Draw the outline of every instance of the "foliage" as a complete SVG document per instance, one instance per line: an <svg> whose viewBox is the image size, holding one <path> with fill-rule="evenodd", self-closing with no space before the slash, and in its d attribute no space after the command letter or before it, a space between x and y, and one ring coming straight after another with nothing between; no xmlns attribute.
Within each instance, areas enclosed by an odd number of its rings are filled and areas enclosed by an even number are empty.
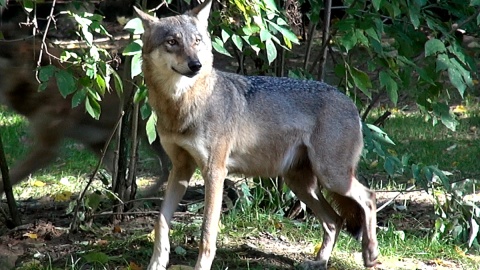
<svg viewBox="0 0 480 270"><path fill-rule="evenodd" d="M478 181L470 179L452 184L450 190L446 192L440 192L436 197L435 212L437 216L435 223L435 232L432 237L435 239L452 239L456 242L466 244L468 248L473 247L480 250L479 242L480 236L479 226L480 222L480 208L478 204L478 199L475 201L476 193L480 185Z"/></svg>
<svg viewBox="0 0 480 270"><path fill-rule="evenodd" d="M262 70L268 69L268 67L278 56L278 46L288 49L292 49L292 43L298 44L298 39L295 34L291 31L283 13L278 8L274 0L252 0L246 1L228 0L226 4L229 7L212 13L211 17L213 28L213 32L219 35L212 38L212 44L215 50L220 53L231 56L226 45L230 45L235 52L241 55L258 56L266 64L259 67ZM242 69L246 67L241 66Z"/></svg>
<svg viewBox="0 0 480 270"><path fill-rule="evenodd" d="M356 89L371 99L373 93L385 93L396 106L401 89L411 89L407 92L414 95L419 106L434 122L440 121L453 131L458 124L448 106L449 91L455 89L461 97L473 86L473 79L476 73L475 62L462 45L462 40L455 35L455 27L464 27L468 29L478 29L480 21L467 20L472 16L479 16L479 3L473 1L468 5L459 1L440 1L436 3L425 1L345 1L348 6L345 16L332 26L336 33L333 37L333 46L347 55L335 68L335 74L342 80L341 85L346 91L357 95ZM436 10L443 16L437 15ZM367 56L362 58L360 53ZM362 71L358 66L363 66Z"/></svg>

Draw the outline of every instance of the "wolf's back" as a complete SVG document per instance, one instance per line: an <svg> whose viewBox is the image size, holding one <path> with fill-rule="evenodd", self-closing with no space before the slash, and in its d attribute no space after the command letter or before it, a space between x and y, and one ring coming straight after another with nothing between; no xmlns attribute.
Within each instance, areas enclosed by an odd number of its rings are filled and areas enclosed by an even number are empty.
<svg viewBox="0 0 480 270"><path fill-rule="evenodd" d="M249 109L260 110L260 114L271 113L281 114L285 113L284 117L295 117L295 115L300 114L305 117L317 117L322 111L329 114L324 116L330 116L332 121L353 120L357 124L359 120L358 110L349 97L337 90L336 88L325 83L311 80L303 80L284 77L250 76L243 76L235 74L217 71L217 79L216 92L223 88L230 96L233 88L237 92L239 96L247 105Z"/></svg>

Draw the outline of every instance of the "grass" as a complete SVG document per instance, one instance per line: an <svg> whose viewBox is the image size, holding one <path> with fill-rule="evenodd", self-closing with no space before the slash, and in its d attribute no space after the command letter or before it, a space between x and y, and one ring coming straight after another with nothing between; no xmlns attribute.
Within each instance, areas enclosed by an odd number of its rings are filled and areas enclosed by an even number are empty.
<svg viewBox="0 0 480 270"><path fill-rule="evenodd" d="M304 221L291 220L259 208L251 208L245 212L235 211L223 215L218 243L219 249L212 269L289 269L287 266L305 259L312 259L315 246L321 242L321 225L315 219L307 217ZM386 122L384 129L396 143L391 149L398 154L408 153L414 162L438 165L441 169L453 172L455 177L478 176L480 172L478 166L480 155L480 114L474 107L460 116L460 125L455 133L440 125L433 126L416 113L395 113L393 117ZM125 226L126 231L118 235L108 232L110 225L93 224L93 228L104 226L102 230L93 229L86 235L96 240L83 244L77 244L77 250L62 258L50 261L46 258L39 264L31 257L25 256L23 265L17 269L81 269L87 265L96 265L92 269L135 269L139 265L146 266L152 250L152 243L147 239L151 228L151 219L141 226ZM385 229L377 232L383 265L379 269L423 269L427 264L434 269L478 269L480 261L477 251L458 246L447 239L433 241L430 232L419 232L420 228L413 227L409 230L398 231L396 222L402 219L402 212L398 212L397 217L392 216ZM73 183L81 183L92 171L96 163L96 158L89 152L71 141L65 141L59 157L52 165L35 173L25 182L15 188L16 196L23 197L51 195L66 189L78 192L80 185ZM196 258L201 220L198 215L175 219L171 233L173 263L194 265ZM8 112L0 112L1 133L9 164L26 154L25 145L29 142L24 119ZM362 269L360 244L342 232L331 259L331 269ZM35 186L36 181L47 183L46 187ZM147 160L144 167L153 166ZM94 264L96 254L98 261ZM93 254L91 258L86 255Z"/></svg>
<svg viewBox="0 0 480 270"><path fill-rule="evenodd" d="M393 139L398 144L392 148L398 153L405 153L410 154L412 160L420 162L424 164L437 165L444 170L460 173L475 175L480 175L480 168L477 163L480 158L480 114L477 108L471 108L472 112L467 112L461 115L459 119L459 125L456 131L450 130L440 123L434 126L431 122L425 122L425 120L417 114L409 114L397 113L385 123L384 129Z"/></svg>

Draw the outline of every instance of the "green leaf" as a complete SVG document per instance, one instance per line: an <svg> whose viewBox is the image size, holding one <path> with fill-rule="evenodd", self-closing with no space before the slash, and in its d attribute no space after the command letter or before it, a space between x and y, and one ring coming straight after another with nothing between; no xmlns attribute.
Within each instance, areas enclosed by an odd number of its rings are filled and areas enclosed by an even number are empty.
<svg viewBox="0 0 480 270"><path fill-rule="evenodd" d="M345 48L346 52L349 52L357 43L358 42L357 37L354 32L355 31L350 31L348 32L340 38L340 44Z"/></svg>
<svg viewBox="0 0 480 270"><path fill-rule="evenodd" d="M447 70L452 64L450 61L449 56L448 58L447 54L441 53L442 54L438 54L436 62L436 72Z"/></svg>
<svg viewBox="0 0 480 270"><path fill-rule="evenodd" d="M366 46L367 48L369 45L368 38L364 35L363 31L359 29L356 29L355 32L356 37L358 42L361 44Z"/></svg>
<svg viewBox="0 0 480 270"><path fill-rule="evenodd" d="M427 57L431 55L434 55L438 53L442 53L446 52L446 48L443 42L438 39L429 39L425 44L425 56Z"/></svg>
<svg viewBox="0 0 480 270"><path fill-rule="evenodd" d="M111 69L112 74L114 78L114 82L115 88L116 91L119 96L123 93L123 81L121 77L119 75L115 70Z"/></svg>
<svg viewBox="0 0 480 270"><path fill-rule="evenodd" d="M75 93L72 97L72 103L71 101L72 108L76 107L85 101L87 92L87 89L85 88L83 88L79 90L75 92Z"/></svg>
<svg viewBox="0 0 480 270"><path fill-rule="evenodd" d="M56 74L56 80L58 88L60 92L64 98L70 94L72 94L76 89L76 81L73 75L69 71L65 70L58 70Z"/></svg>
<svg viewBox="0 0 480 270"><path fill-rule="evenodd" d="M278 11L275 1L276 0L264 0L267 10L268 9L272 11Z"/></svg>
<svg viewBox="0 0 480 270"><path fill-rule="evenodd" d="M146 85L142 85L138 87L136 92L135 93L134 98L134 102L137 103L138 103L146 99L148 95L148 91L146 87Z"/></svg>
<svg viewBox="0 0 480 270"><path fill-rule="evenodd" d="M378 11L381 5L382 0L372 0L373 8L374 6L375 11Z"/></svg>
<svg viewBox="0 0 480 270"><path fill-rule="evenodd" d="M384 170L391 176L393 176L395 173L396 163L397 165L399 161L395 157L389 156L387 156L384 163Z"/></svg>
<svg viewBox="0 0 480 270"><path fill-rule="evenodd" d="M135 35L139 35L144 33L143 23L142 22L140 18L134 18L130 20L129 20L125 26L124 25L124 29L131 33Z"/></svg>
<svg viewBox="0 0 480 270"><path fill-rule="evenodd" d="M0 6L2 7L6 7L6 1L8 0L0 0Z"/></svg>
<svg viewBox="0 0 480 270"><path fill-rule="evenodd" d="M386 143L394 145L396 144L389 138L387 133L386 133L380 128L374 125L370 124L366 124L366 125L370 130L375 138L385 143Z"/></svg>
<svg viewBox="0 0 480 270"><path fill-rule="evenodd" d="M56 67L52 65L47 65L49 66L41 66L39 69L39 73L38 75L41 82L48 82L50 79L55 73L57 68Z"/></svg>
<svg viewBox="0 0 480 270"><path fill-rule="evenodd" d="M271 40L272 36L272 34L266 29L262 29L260 32L260 38L262 42L265 42L267 40Z"/></svg>
<svg viewBox="0 0 480 270"><path fill-rule="evenodd" d="M242 39L239 35L235 34L233 34L232 37L231 36L233 42L237 48L237 50L238 48L241 52L243 48L243 43Z"/></svg>
<svg viewBox="0 0 480 270"><path fill-rule="evenodd" d="M265 45L266 45L267 57L269 64L270 64L276 59L277 55L277 50L275 46L275 45L271 39L267 39L269 40L266 40Z"/></svg>
<svg viewBox="0 0 480 270"><path fill-rule="evenodd" d="M90 95L88 95L86 100L85 103L85 107L88 113L94 118L98 120L100 116L101 113L101 109L100 105L96 99Z"/></svg>
<svg viewBox="0 0 480 270"><path fill-rule="evenodd" d="M379 33L375 30L376 29L372 27L367 29L366 28L365 32L367 35L368 36L378 42L381 42L380 37L378 34Z"/></svg>
<svg viewBox="0 0 480 270"><path fill-rule="evenodd" d="M247 36L252 36L254 34L258 33L260 31L260 27L259 27L255 25L247 25L242 28L243 33Z"/></svg>
<svg viewBox="0 0 480 270"><path fill-rule="evenodd" d="M218 52L225 55L232 57L230 53L225 49L225 46L223 42L219 37L215 37L213 41L212 42L213 48Z"/></svg>
<svg viewBox="0 0 480 270"><path fill-rule="evenodd" d="M131 77L132 79L136 76L141 74L142 72L142 56L141 54L137 54L133 56L131 60Z"/></svg>
<svg viewBox="0 0 480 270"><path fill-rule="evenodd" d="M102 200L102 196L94 192L89 194L85 197L85 205L89 208L95 211L96 210L97 210Z"/></svg>
<svg viewBox="0 0 480 270"><path fill-rule="evenodd" d="M480 0L470 0L470 6L480 6Z"/></svg>
<svg viewBox="0 0 480 270"><path fill-rule="evenodd" d="M147 101L148 100L148 96L145 101L140 108L140 111L142 120L144 120L148 118L152 114L152 110L150 106Z"/></svg>
<svg viewBox="0 0 480 270"><path fill-rule="evenodd" d="M151 144L156 140L157 136L156 127L157 117L155 113L152 113L147 121L146 126L146 132L149 143Z"/></svg>
<svg viewBox="0 0 480 270"><path fill-rule="evenodd" d="M456 127L459 123L458 122L450 111L450 110L449 106L444 103L434 103L432 107L434 112L440 119L443 125L444 125L448 128L453 131L455 131Z"/></svg>
<svg viewBox="0 0 480 270"><path fill-rule="evenodd" d="M231 31L232 30L228 29L222 28L221 32L222 40L223 42L227 42L228 40L231 36L232 35ZM227 30L231 30L229 31Z"/></svg>
<svg viewBox="0 0 480 270"><path fill-rule="evenodd" d="M288 28L284 26L276 24L270 21L269 20L270 25L282 34L284 38L286 38L292 42L296 44L299 44L299 41L297 36Z"/></svg>
<svg viewBox="0 0 480 270"><path fill-rule="evenodd" d="M93 252L83 255L83 256L85 260L89 263L93 263L106 264L109 262L110 258L109 256L102 252Z"/></svg>
<svg viewBox="0 0 480 270"><path fill-rule="evenodd" d="M415 29L418 29L420 25L420 18L419 20L420 15L419 8L415 5L408 5L409 13L410 20Z"/></svg>
<svg viewBox="0 0 480 270"><path fill-rule="evenodd" d="M22 1L24 10L28 13L31 13L33 10L35 6L34 1L30 0L24 0Z"/></svg>
<svg viewBox="0 0 480 270"><path fill-rule="evenodd" d="M391 77L389 73L385 71L381 71L379 75L380 85L383 87L385 87L391 101L396 105L398 100L398 86L396 81Z"/></svg>
<svg viewBox="0 0 480 270"><path fill-rule="evenodd" d="M372 85L371 81L368 75L364 72L356 68L351 68L350 73L353 79L356 86L366 95L370 98L371 98L371 93L368 89L372 87Z"/></svg>
<svg viewBox="0 0 480 270"><path fill-rule="evenodd" d="M440 170L437 166L429 166L429 167L434 174L438 176L441 181L443 185L447 190L451 190L451 184L449 179L444 172L445 171Z"/></svg>
<svg viewBox="0 0 480 270"><path fill-rule="evenodd" d="M142 41L140 40L136 40L132 42L125 47L122 54L125 56L132 55L141 54L142 50Z"/></svg>
<svg viewBox="0 0 480 270"><path fill-rule="evenodd" d="M104 77L99 74L98 74L95 79L96 85L99 93L102 95L105 93L106 87L106 82L104 78Z"/></svg>
<svg viewBox="0 0 480 270"><path fill-rule="evenodd" d="M452 67L448 69L448 73L450 82L455 86L462 97L466 89L466 86L461 74L460 73L458 69Z"/></svg>

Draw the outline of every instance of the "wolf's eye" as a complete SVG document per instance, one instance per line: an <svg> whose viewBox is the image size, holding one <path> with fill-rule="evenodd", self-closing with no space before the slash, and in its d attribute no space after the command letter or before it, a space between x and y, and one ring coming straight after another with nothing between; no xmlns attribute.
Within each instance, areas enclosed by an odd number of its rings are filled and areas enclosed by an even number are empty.
<svg viewBox="0 0 480 270"><path fill-rule="evenodd" d="M195 41L195 45L196 45L200 44L201 40L200 38L196 38Z"/></svg>
<svg viewBox="0 0 480 270"><path fill-rule="evenodd" d="M171 39L167 41L168 44L172 46L177 45L178 44L177 40L173 39Z"/></svg>

